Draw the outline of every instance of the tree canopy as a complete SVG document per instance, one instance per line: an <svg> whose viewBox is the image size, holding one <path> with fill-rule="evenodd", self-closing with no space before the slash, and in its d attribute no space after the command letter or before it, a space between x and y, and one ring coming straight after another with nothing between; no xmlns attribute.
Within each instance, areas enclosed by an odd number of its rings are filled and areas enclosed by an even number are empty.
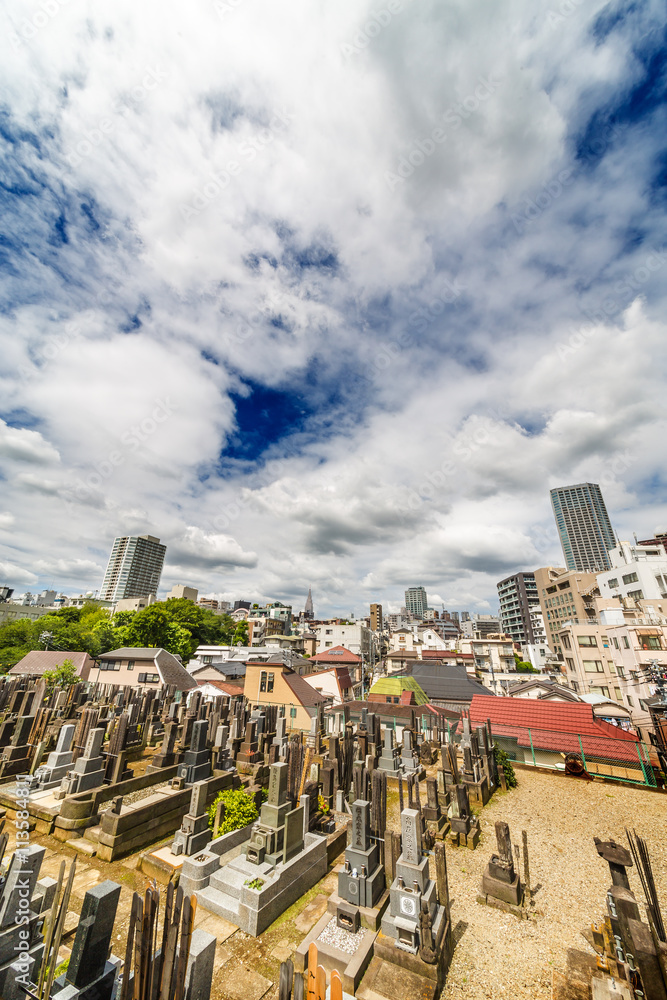
<svg viewBox="0 0 667 1000"><path fill-rule="evenodd" d="M94 601L88 602L82 607L66 607L46 614L35 620L19 619L0 625L0 673L5 673L31 650L46 649L87 652L93 656L124 646L162 647L172 653L180 655L186 664L199 645L227 645L247 640L247 623L237 623L228 615L217 615L211 609L203 608L186 599L173 599L157 602L140 611L121 611L114 615Z"/></svg>

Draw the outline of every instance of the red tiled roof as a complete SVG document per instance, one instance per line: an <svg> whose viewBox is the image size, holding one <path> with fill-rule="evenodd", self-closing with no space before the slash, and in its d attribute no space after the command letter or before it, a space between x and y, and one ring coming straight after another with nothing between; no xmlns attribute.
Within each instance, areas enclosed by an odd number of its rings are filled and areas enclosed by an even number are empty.
<svg viewBox="0 0 667 1000"><path fill-rule="evenodd" d="M320 662L336 664L345 663L361 663L361 658L343 646L339 645L323 651L309 658L311 662Z"/></svg>
<svg viewBox="0 0 667 1000"><path fill-rule="evenodd" d="M224 694L232 697L237 696L242 696L244 692L244 685L218 680L202 680L197 682L200 687L210 685L214 687Z"/></svg>
<svg viewBox="0 0 667 1000"><path fill-rule="evenodd" d="M548 702L540 700L474 695L470 707L471 725L482 725L489 718L493 734L516 738L519 745L539 749L565 753L573 752L580 753L583 746L584 755L639 763L639 757L634 745L640 741L634 732L628 732L594 717L592 704Z"/></svg>

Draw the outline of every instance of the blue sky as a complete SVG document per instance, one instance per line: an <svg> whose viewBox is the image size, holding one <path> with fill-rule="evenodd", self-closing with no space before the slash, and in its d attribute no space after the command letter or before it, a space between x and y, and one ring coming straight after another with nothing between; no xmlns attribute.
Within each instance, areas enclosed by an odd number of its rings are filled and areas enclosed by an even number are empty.
<svg viewBox="0 0 667 1000"><path fill-rule="evenodd" d="M318 613L362 612L373 599L398 608L407 585L424 583L436 605L483 611L495 606L495 582L510 572L562 561L549 504L549 487L588 480L601 483L616 530L646 536L664 522L664 303L667 286L665 36L663 5L540 0L403 1L391 8L348 0L327 8L296 0L287 14L268 0L212 0L186 12L121 0L112 6L9 0L2 42L0 306L0 582L21 590L52 586L74 593L98 588L114 535L151 532L169 545L163 584L188 583L211 595L302 601L311 584Z"/></svg>

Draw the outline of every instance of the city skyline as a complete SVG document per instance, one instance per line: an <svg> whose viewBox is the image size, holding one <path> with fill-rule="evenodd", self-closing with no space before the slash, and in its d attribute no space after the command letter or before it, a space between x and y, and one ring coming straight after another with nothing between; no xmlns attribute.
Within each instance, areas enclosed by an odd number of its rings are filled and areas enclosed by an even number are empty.
<svg viewBox="0 0 667 1000"><path fill-rule="evenodd" d="M400 606L405 587L422 582L434 607L495 611L497 580L562 561L548 490L564 483L599 482L619 537L648 536L667 523L663 452L667 274L662 10L646 0L611 15L605 0L592 0L555 19L549 0L519 0L514 6L406 4L373 22L371 6L351 2L281 11L267 0L173 11L167 22L155 0L89 8L66 3L36 26L20 0L9 0L0 72L5 100L3 205L8 234L0 267L4 305L0 322L0 583L21 590L99 590L113 538L149 534L168 545L163 580L214 593L298 602L311 584L317 613L346 615L375 601Z"/></svg>

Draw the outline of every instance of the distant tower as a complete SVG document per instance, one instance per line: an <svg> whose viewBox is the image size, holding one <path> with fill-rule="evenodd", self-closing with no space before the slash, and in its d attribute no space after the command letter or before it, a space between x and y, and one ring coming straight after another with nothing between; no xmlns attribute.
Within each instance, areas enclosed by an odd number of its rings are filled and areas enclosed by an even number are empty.
<svg viewBox="0 0 667 1000"><path fill-rule="evenodd" d="M616 543L610 521L599 485L592 483L584 483L550 490L552 505L567 568L581 572L601 572L611 568L608 552L615 547Z"/></svg>
<svg viewBox="0 0 667 1000"><path fill-rule="evenodd" d="M414 586L405 591L406 610L419 619L423 619L428 605L426 592L424 586Z"/></svg>
<svg viewBox="0 0 667 1000"><path fill-rule="evenodd" d="M156 594L159 587L166 550L166 546L159 543L161 539L148 535L142 536L122 536L115 539L100 593L100 600L113 601Z"/></svg>
<svg viewBox="0 0 667 1000"><path fill-rule="evenodd" d="M370 604L370 629L375 632L383 630L383 612L382 605L377 603Z"/></svg>
<svg viewBox="0 0 667 1000"><path fill-rule="evenodd" d="M314 611L312 597L311 588L309 587L304 609L304 618L311 620L314 619Z"/></svg>

